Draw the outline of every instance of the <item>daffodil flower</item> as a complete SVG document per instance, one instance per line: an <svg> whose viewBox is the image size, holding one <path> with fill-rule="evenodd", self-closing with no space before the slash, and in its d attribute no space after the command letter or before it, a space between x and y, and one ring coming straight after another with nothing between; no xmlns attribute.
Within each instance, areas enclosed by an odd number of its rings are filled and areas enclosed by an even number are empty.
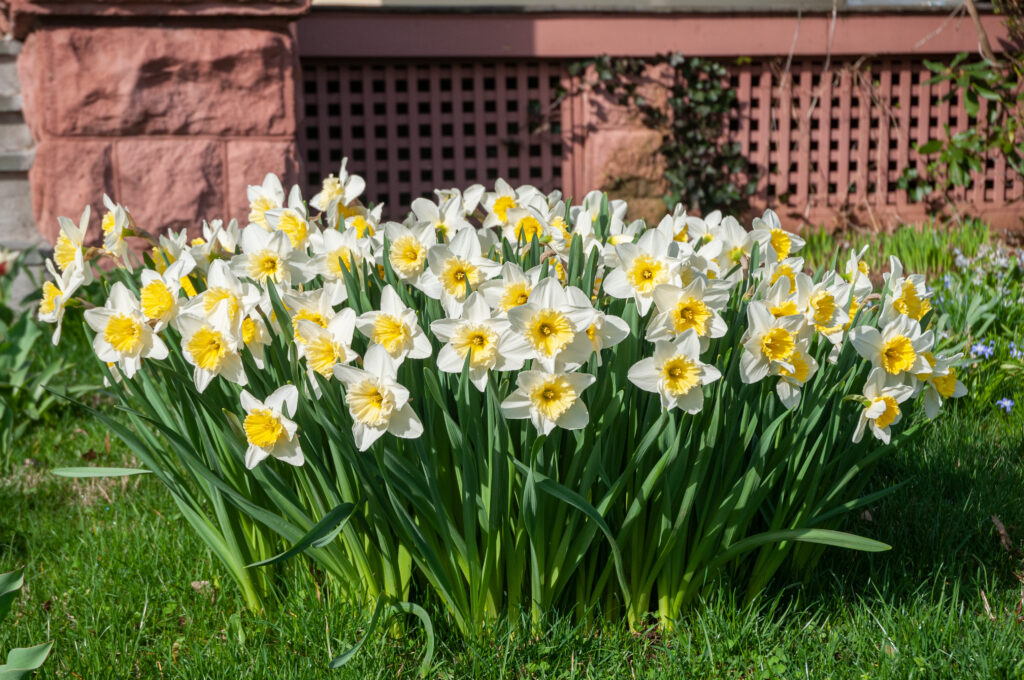
<svg viewBox="0 0 1024 680"><path fill-rule="evenodd" d="M298 355L306 359L307 368L310 373L311 384L317 389L317 383L312 378L312 372L329 379L334 375L333 369L337 365L350 363L360 356L351 347L356 321L355 311L350 308L344 308L328 322L326 328L306 319L297 322L296 330L306 341L298 344Z"/></svg>
<svg viewBox="0 0 1024 680"><path fill-rule="evenodd" d="M778 217L774 211L767 209L760 218L755 218L752 223L751 238L764 246L766 250L765 261L770 262L781 262L789 258L805 245L805 240L790 232L783 230Z"/></svg>
<svg viewBox="0 0 1024 680"><path fill-rule="evenodd" d="M58 217L60 232L54 247L54 261L62 273L71 268L78 270L84 286L93 282L93 273L91 268L85 260L84 242L88 227L91 212L91 208L87 205L83 211L78 225L66 217Z"/></svg>
<svg viewBox="0 0 1024 680"><path fill-rule="evenodd" d="M916 321L920 322L931 309L930 299L933 293L927 287L925 277L921 275L913 275L903 276L903 265L898 258L890 255L890 273L882 274L887 286L887 294L882 304L882 312L879 323L886 324L899 315L904 315Z"/></svg>
<svg viewBox="0 0 1024 680"><path fill-rule="evenodd" d="M892 385L885 370L879 367L872 370L868 377L863 390L863 408L852 438L854 443L860 442L866 428L870 425L873 435L887 445L890 441L891 435L890 426L899 422L903 416L898 405L911 397L913 389L910 385L900 383Z"/></svg>
<svg viewBox="0 0 1024 680"><path fill-rule="evenodd" d="M722 251L716 259L717 266L722 278L729 278L737 282L742 279L743 273L736 265L744 265L748 262L752 251L757 242L748 231L744 229L733 216L725 216L714 231L716 238L722 245Z"/></svg>
<svg viewBox="0 0 1024 680"><path fill-rule="evenodd" d="M653 230L648 230L640 238L636 244L626 243L615 246L620 265L608 273L603 283L604 292L613 297L623 299L632 297L635 301L641 316L645 316L653 303L654 290L659 284L678 283L677 272L678 264L667 257L668 241L663 233Z"/></svg>
<svg viewBox="0 0 1024 680"><path fill-rule="evenodd" d="M623 220L613 215L610 221L605 235L603 253L603 265L609 269L614 269L621 264L616 246L624 244L634 243L645 228L643 220L639 219L626 224ZM593 220L588 214L586 219Z"/></svg>
<svg viewBox="0 0 1024 680"><path fill-rule="evenodd" d="M299 426L290 419L296 412L298 397L298 391L294 385L285 385L276 390L261 401L243 389L240 394L241 405L246 413L243 423L243 427L248 445L245 456L246 469L252 469L267 457L272 457L294 466L303 466L305 459L297 434Z"/></svg>
<svg viewBox="0 0 1024 680"><path fill-rule="evenodd" d="M146 320L152 322L156 332L163 330L176 318L179 312L179 297L181 286L181 280L189 275L196 264L189 253L185 253L183 257L165 269L162 274L150 269L144 269L140 272L141 288L139 292L140 306Z"/></svg>
<svg viewBox="0 0 1024 680"><path fill-rule="evenodd" d="M604 349L617 345L630 336L630 326L619 317L594 309L594 316L589 326L582 332L577 334L572 343L561 356L569 360L566 365L571 368L575 368L575 363L583 364L592 353L597 354L597 365L601 366L603 362L601 354ZM571 306L581 309L592 309L590 299L578 288L571 286L565 289Z"/></svg>
<svg viewBox="0 0 1024 680"><path fill-rule="evenodd" d="M700 338L694 329L689 328L672 341L656 341L653 357L643 359L631 366L627 375L628 379L640 389L659 394L662 408L668 410L679 408L691 414L698 413L704 405L703 386L721 378L721 372L715 367L700 361Z"/></svg>
<svg viewBox="0 0 1024 680"><path fill-rule="evenodd" d="M555 278L549 277L541 281L530 294L527 303L515 307L507 311L512 330L519 336L520 341L506 350L510 357L518 359L535 359L547 370L553 370L556 361L578 365L586 361L592 351L585 333L594 321L595 311L589 303L589 297L582 293L571 297ZM586 342L574 343L579 334L583 334Z"/></svg>
<svg viewBox="0 0 1024 680"><path fill-rule="evenodd" d="M483 199L483 206L488 213L483 222L483 229L502 228L508 223L508 211L514 208L522 207L538 194L537 189L531 186L522 186L514 190L505 180L498 178L495 183L495 191L486 193Z"/></svg>
<svg viewBox="0 0 1024 680"><path fill-rule="evenodd" d="M342 232L332 229L321 231L313 229L309 237L309 244L312 255L310 266L313 271L328 281L337 282L345 282L345 271L350 271L359 278L361 274L361 265L364 260L372 256L369 246L358 239L355 230L346 230ZM335 303L343 302L344 298Z"/></svg>
<svg viewBox="0 0 1024 680"><path fill-rule="evenodd" d="M119 204L115 204L109 196L104 193L103 202L107 210L102 219L101 224L104 235L104 249L107 253L123 262L129 272L133 271L131 261L125 257L126 251L125 237L132 224L131 216L126 209Z"/></svg>
<svg viewBox="0 0 1024 680"><path fill-rule="evenodd" d="M924 355L930 351L934 344L932 331L923 332L918 322L907 316L901 315L891 321L880 331L874 327L860 326L852 329L849 334L849 338L857 352L864 358L871 362L873 368L882 367L889 376L902 376L927 372L931 369Z"/></svg>
<svg viewBox="0 0 1024 680"><path fill-rule="evenodd" d="M740 378L745 383L754 383L763 379L772 372L781 369L791 372L796 370L792 360L805 325L804 317L798 314L775 317L761 301L752 301L747 308L748 327L741 341L745 349L740 358Z"/></svg>
<svg viewBox="0 0 1024 680"><path fill-rule="evenodd" d="M95 332L93 346L99 360L110 363L115 362L126 377L130 378L139 370L143 358L163 359L168 356L168 348L147 323L139 307L139 302L122 282L114 282L104 307L87 310L84 314L85 321Z"/></svg>
<svg viewBox="0 0 1024 680"><path fill-rule="evenodd" d="M222 219L215 219L208 222L204 220L202 226L203 239L209 245L208 258L217 255L232 255L236 252L240 238L240 229L237 219L232 218L225 227Z"/></svg>
<svg viewBox="0 0 1024 680"><path fill-rule="evenodd" d="M432 347L430 341L418 324L416 312L404 304L398 294L390 284L382 289L379 310L366 312L357 318L355 324L357 329L373 343L382 347L387 351L397 367L407 358L423 359L432 355Z"/></svg>
<svg viewBox="0 0 1024 680"><path fill-rule="evenodd" d="M365 181L361 176L348 173L346 167L348 159L346 156L342 161L337 177L332 174L323 180L321 191L314 195L310 202L312 206L321 212L327 212L329 205L334 202L343 207L353 204L365 189Z"/></svg>
<svg viewBox="0 0 1024 680"><path fill-rule="evenodd" d="M439 244L430 248L427 254L430 270L440 283L440 301L448 317L453 318L460 316L463 304L467 296L478 287L480 283L493 277L499 273L501 265L482 256L481 244L474 230L470 229L458 232L449 244Z"/></svg>
<svg viewBox="0 0 1024 680"><path fill-rule="evenodd" d="M359 207L349 209L349 214L343 219L343 225L339 225L338 228L347 231L353 231L360 242L375 249L379 248L383 238L383 234L380 225L384 204L379 204L370 209ZM332 213L328 212L329 220Z"/></svg>
<svg viewBox="0 0 1024 680"><path fill-rule="evenodd" d="M517 263L509 261L502 264L500 276L481 283L478 289L497 318L506 318L508 311L527 302L532 291L539 282L542 267L538 265L525 272Z"/></svg>
<svg viewBox="0 0 1024 680"><path fill-rule="evenodd" d="M364 369L346 365L335 365L333 375L345 384L344 400L353 419L353 437L358 450L365 451L386 432L401 438L414 439L420 437L424 429L421 422L409 403L410 394L406 388L397 383L396 373L397 367L385 349L378 345L371 345L364 356Z"/></svg>
<svg viewBox="0 0 1024 680"><path fill-rule="evenodd" d="M306 208L301 195L301 191L298 185L294 185L288 194L287 207L269 209L265 211L264 218L270 229L285 233L294 249L305 249L311 228Z"/></svg>
<svg viewBox="0 0 1024 680"><path fill-rule="evenodd" d="M207 286L205 290L194 297L182 306L182 314L198 316L210 316L219 303L224 302L231 324L236 324L241 318L246 317L261 300L262 294L254 284L240 281L231 270L228 264L220 259L211 263L207 276ZM179 264L177 262L165 271L164 279L170 279L173 275L168 272ZM158 303L153 307L159 307Z"/></svg>
<svg viewBox="0 0 1024 680"><path fill-rule="evenodd" d="M389 247L388 258L392 269L399 279L415 287L434 299L439 299L441 295L441 285L437 277L427 266L428 251L437 244L436 232L432 225L422 224L412 227L389 221L384 228Z"/></svg>
<svg viewBox="0 0 1024 680"><path fill-rule="evenodd" d="M265 215L268 210L281 208L284 203L285 193L278 176L268 172L264 179L262 185L248 185L247 190L247 196L250 205L249 220L249 227L254 225L266 231L270 231L270 226L267 221Z"/></svg>
<svg viewBox="0 0 1024 680"><path fill-rule="evenodd" d="M924 390L923 403L928 419L934 419L938 414L944 399L959 398L967 394L967 390L963 383L959 380L957 370L954 364L962 358L962 353L950 356L934 355L926 351L924 355L931 369L926 373L917 374L918 381L915 386L915 396L918 391Z"/></svg>
<svg viewBox="0 0 1024 680"><path fill-rule="evenodd" d="M820 366L809 352L809 338L804 338L799 340L787 363L793 366L792 370L778 364L774 369L779 378L776 384L776 392L784 406L788 409L794 408L799 402L802 388L814 375Z"/></svg>
<svg viewBox="0 0 1024 680"><path fill-rule="evenodd" d="M479 292L474 292L466 300L461 317L457 319L441 319L431 323L431 330L438 339L446 343L438 353L437 366L440 370L449 373L461 373L469 356L469 381L481 392L485 391L489 370L510 371L522 368L524 361L520 358L511 357L504 351L510 341L510 328L507 320L492 317L487 303Z"/></svg>
<svg viewBox="0 0 1024 680"><path fill-rule="evenodd" d="M297 344L304 344L306 340L299 327L299 323L304 320L312 322L322 328L326 328L337 313L334 308L332 291L329 287L300 292L288 290L283 297L283 303L288 310L293 327L294 339ZM266 309L268 316L272 310Z"/></svg>
<svg viewBox="0 0 1024 680"><path fill-rule="evenodd" d="M685 287L668 284L662 284L655 287L653 298L657 313L651 319L646 332L646 339L652 341L672 339L691 329L695 331L700 341L702 351L707 348L711 338L722 337L727 331L727 326L720 313L728 303L730 294L728 285L720 282L709 281L703 276L695 276L693 281Z"/></svg>
<svg viewBox="0 0 1024 680"><path fill-rule="evenodd" d="M231 261L231 268L238 277L247 277L264 286L269 281L286 288L308 281L312 274L305 251L293 249L287 235L281 231L269 232L257 226L250 225L243 230L241 236L241 247L242 253L234 256Z"/></svg>
<svg viewBox="0 0 1024 680"><path fill-rule="evenodd" d="M54 281L44 281L42 288L42 297L38 310L38 318L40 322L57 324L52 337L52 342L55 346L59 343L66 304L83 283L82 269L75 267L69 267L59 274L52 260L46 260L46 267Z"/></svg>
<svg viewBox="0 0 1024 680"><path fill-rule="evenodd" d="M542 434L547 435L556 427L569 430L583 429L589 423L589 412L580 398L583 391L596 380L592 374L565 372L557 369L552 371L544 370L532 370L519 372L516 380L517 388L501 403L501 410L506 419L530 419L534 427Z"/></svg>
<svg viewBox="0 0 1024 680"><path fill-rule="evenodd" d="M463 229L472 228L471 224L465 219L461 202L461 197L452 197L437 204L425 198L420 197L413 200L411 206L412 214L415 220L414 226L422 226L426 225L445 242L449 242L453 236Z"/></svg>
<svg viewBox="0 0 1024 680"><path fill-rule="evenodd" d="M463 190L457 188L439 189L435 189L434 193L440 201L454 200L460 205L460 213L464 218L473 215L484 196L486 190L484 186L480 184L474 184Z"/></svg>
<svg viewBox="0 0 1024 680"><path fill-rule="evenodd" d="M177 318L176 325L181 334L183 355L188 362L194 366L193 377L197 391L202 393L218 374L231 382L243 386L248 382L239 352L242 345L241 336L241 319L233 323L229 309L230 301L225 299L217 303L211 314L203 316L183 313Z"/></svg>
<svg viewBox="0 0 1024 680"><path fill-rule="evenodd" d="M550 227L540 212L530 206L510 208L506 212L506 221L501 228L502 239L508 242L519 251L524 252L530 248L532 243L535 238L542 242L550 237Z"/></svg>

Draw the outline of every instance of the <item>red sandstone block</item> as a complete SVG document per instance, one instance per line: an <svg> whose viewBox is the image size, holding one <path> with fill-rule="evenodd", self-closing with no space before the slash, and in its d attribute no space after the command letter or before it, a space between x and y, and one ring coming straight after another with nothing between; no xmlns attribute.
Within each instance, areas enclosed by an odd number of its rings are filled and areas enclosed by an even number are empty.
<svg viewBox="0 0 1024 680"><path fill-rule="evenodd" d="M85 205L92 205L92 224L87 242L96 243L102 240L99 220L103 213L102 196L104 192L114 195L113 153L112 144L104 141L43 140L37 146L33 165L29 172L33 207L40 235L54 243L59 232L58 216L67 216L77 224Z"/></svg>
<svg viewBox="0 0 1024 680"><path fill-rule="evenodd" d="M199 233L202 219L222 218L225 206L225 168L223 142L197 139L157 139L133 138L116 142L116 158L118 174L118 194L111 197L127 207L140 227L152 233L161 232L170 227L175 229L188 228L191 233Z"/></svg>
<svg viewBox="0 0 1024 680"><path fill-rule="evenodd" d="M293 140L268 141L253 141L241 139L227 142L228 176L228 202L230 214L226 218L237 218L242 226L248 223L249 205L246 193L247 185L260 185L267 173L273 173L278 175L286 192L290 190L291 186L299 182L299 160L297 146ZM312 196L304 196L307 201Z"/></svg>
<svg viewBox="0 0 1024 680"><path fill-rule="evenodd" d="M43 118L43 134L53 136L88 136L163 134L200 135L294 135L296 127L294 108L294 41L286 31L247 29L108 27L98 29L91 27L42 28L31 36L20 69L20 79L25 90L27 119ZM38 122L32 121L33 132L41 138Z"/></svg>

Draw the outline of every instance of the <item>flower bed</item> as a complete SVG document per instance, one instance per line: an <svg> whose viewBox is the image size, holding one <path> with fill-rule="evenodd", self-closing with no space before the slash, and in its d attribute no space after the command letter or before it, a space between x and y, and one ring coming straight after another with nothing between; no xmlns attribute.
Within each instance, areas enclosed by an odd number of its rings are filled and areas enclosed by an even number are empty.
<svg viewBox="0 0 1024 680"><path fill-rule="evenodd" d="M506 614L572 611L581 618L623 616L635 625L653 611L666 627L721 577L753 598L781 568L796 574L813 568L826 545L877 551L889 546L837 530L844 514L886 493L862 495L871 467L925 420L904 428L912 403L934 418L944 400L964 394L952 356L935 355L930 294L922 276L905 274L894 257L881 291L874 291L860 252L851 254L837 271L804 272L800 238L784 230L770 210L748 229L716 212L699 219L678 208L654 227L625 220L626 204L592 192L577 205L527 186L438 191L436 201L417 199L404 223L381 222L381 206L366 208L358 200L364 184L343 166L306 205L296 187L286 194L275 176L249 188L250 224L203 223L203 237L143 234L126 209L107 199L103 248L85 248L88 209L78 225L64 219L39 317L56 323L56 343L65 306L94 275L92 260L108 256L119 266L103 277L107 302L84 313L126 422L97 413L168 488L188 522L226 566L254 609L268 605L283 561L299 555L339 582L355 601L377 601L375 622L383 611L412 612L431 625L422 604L429 599L467 636ZM145 236L154 244L142 267L131 265L126 236ZM138 470L89 470L88 474L131 474Z"/></svg>

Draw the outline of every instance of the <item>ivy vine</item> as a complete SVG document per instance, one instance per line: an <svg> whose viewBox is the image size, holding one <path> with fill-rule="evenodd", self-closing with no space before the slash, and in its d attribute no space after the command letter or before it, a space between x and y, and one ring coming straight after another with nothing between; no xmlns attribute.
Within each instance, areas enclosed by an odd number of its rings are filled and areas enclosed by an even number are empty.
<svg viewBox="0 0 1024 680"><path fill-rule="evenodd" d="M743 175L749 168L738 144L727 141L729 117L737 109L737 94L729 85L727 68L719 62L674 52L651 57L635 58L602 56L570 64L569 75L582 76L592 68L597 80L589 84L593 89L607 93L618 105L632 108L638 112L644 125L662 133L662 143L658 150L665 162L665 174L669 187L664 199L667 205L683 204L693 211L722 210L733 215L746 212L756 188L756 177ZM644 97L658 88L666 89L665 97ZM664 66L668 66L668 77L651 77Z"/></svg>

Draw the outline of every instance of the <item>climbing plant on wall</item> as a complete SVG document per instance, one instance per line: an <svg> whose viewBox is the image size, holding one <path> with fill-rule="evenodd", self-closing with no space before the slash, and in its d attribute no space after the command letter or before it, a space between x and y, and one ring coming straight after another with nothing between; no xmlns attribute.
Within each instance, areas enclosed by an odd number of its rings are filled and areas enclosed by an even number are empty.
<svg viewBox="0 0 1024 680"><path fill-rule="evenodd" d="M718 209L734 214L746 211L756 186L756 178L750 175L739 145L727 140L728 115L737 108L737 95L729 86L726 67L717 61L683 55L676 52L651 57L633 58L603 56L570 64L569 73L574 76L594 75L583 80L590 88L607 93L617 104L630 107L638 112L644 125L662 133L663 140L658 152L664 157L668 187L664 200L669 205L680 203L695 211Z"/></svg>

